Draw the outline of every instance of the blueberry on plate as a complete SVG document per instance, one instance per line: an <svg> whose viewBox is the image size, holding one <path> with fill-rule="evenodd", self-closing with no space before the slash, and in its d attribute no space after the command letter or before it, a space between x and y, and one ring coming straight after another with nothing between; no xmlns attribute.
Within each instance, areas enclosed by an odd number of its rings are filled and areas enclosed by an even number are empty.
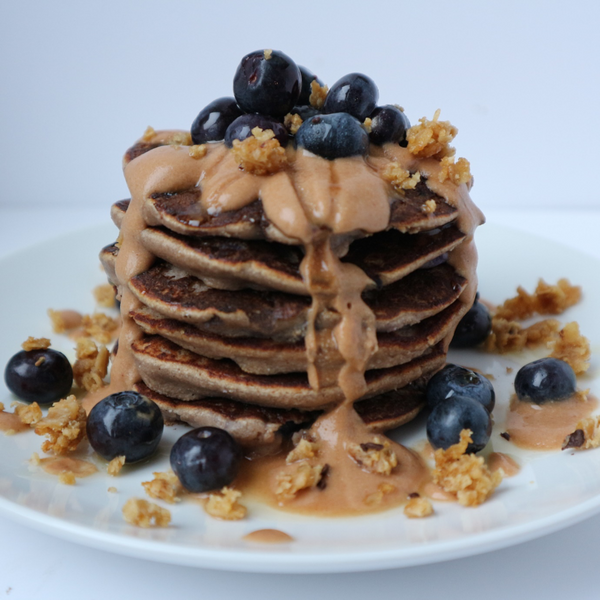
<svg viewBox="0 0 600 600"><path fill-rule="evenodd" d="M472 370L453 364L447 364L443 369L435 374L429 381L426 390L426 398L428 406L432 409L440 403L455 395L461 395L469 397L479 402L490 414L495 406L495 393L491 382L484 376Z"/></svg>
<svg viewBox="0 0 600 600"><path fill-rule="evenodd" d="M576 391L576 376L570 365L563 361L555 358L547 357L529 363L522 367L517 373L514 384L517 397L523 401L528 401L539 404L549 401L566 399Z"/></svg>
<svg viewBox="0 0 600 600"><path fill-rule="evenodd" d="M247 113L258 113L275 117L283 118L297 102L301 91L302 80L301 71L292 59L280 51L258 50L245 56L238 67L234 77L234 96L240 108Z"/></svg>
<svg viewBox="0 0 600 600"><path fill-rule="evenodd" d="M376 106L379 95L378 89L372 79L365 75L358 73L351 73L338 80L331 88L328 93L323 106L323 112L329 114L342 112L350 114L362 122L373 112Z"/></svg>
<svg viewBox="0 0 600 600"><path fill-rule="evenodd" d="M23 350L14 355L7 363L4 375L6 385L10 391L23 401L31 403L36 402L41 405L51 404L67 396L71 389L73 381L73 373L71 365L65 355L58 351L48 348L27 351Z"/></svg>
<svg viewBox="0 0 600 600"><path fill-rule="evenodd" d="M288 134L286 129L283 124L271 118L256 114L246 114L235 119L229 126L226 131L224 139L227 146L232 148L233 140L237 139L242 141L251 136L253 128L258 127L263 130L271 129L282 147L286 147L288 140Z"/></svg>
<svg viewBox="0 0 600 600"><path fill-rule="evenodd" d="M446 449L460 441L460 432L464 429L469 429L472 433L471 437L473 441L467 447L466 453L474 453L483 449L489 440L492 429L492 421L489 413L478 401L463 395L454 395L434 407L427 420L427 438L434 449L442 448Z"/></svg>
<svg viewBox="0 0 600 600"><path fill-rule="evenodd" d="M470 348L476 346L485 340L491 331L492 323L491 316L487 307L476 300L473 305L460 321L456 329L450 345L454 348Z"/></svg>
<svg viewBox="0 0 600 600"><path fill-rule="evenodd" d="M298 105L294 107L290 110L291 114L298 114L304 122L311 117L315 116L320 114L319 110L309 105Z"/></svg>
<svg viewBox="0 0 600 600"><path fill-rule="evenodd" d="M371 130L369 134L370 142L376 145L382 145L386 143L397 143L401 145L406 144L406 133L410 126L410 122L403 112L395 106L391 105L376 107L370 116L371 120Z"/></svg>
<svg viewBox="0 0 600 600"><path fill-rule="evenodd" d="M315 81L321 86L323 86L323 82L314 74L309 70L304 67L299 65L299 69L301 74L302 83L301 81L301 91L297 103L299 105L310 105L310 96L312 92L312 82Z"/></svg>
<svg viewBox="0 0 600 600"><path fill-rule="evenodd" d="M153 401L135 391L125 391L109 395L93 407L89 414L86 428L89 441L94 450L101 456L109 461L119 456L126 456L126 463L134 463L153 455L160 441L163 431L164 423L161 411Z"/></svg>
<svg viewBox="0 0 600 600"><path fill-rule="evenodd" d="M243 114L233 97L222 97L212 102L202 109L192 124L191 129L192 142L195 144L202 144L212 141L219 141L224 139L225 133L230 124L238 117Z"/></svg>
<svg viewBox="0 0 600 600"><path fill-rule="evenodd" d="M310 118L301 125L296 134L296 144L319 156L329 159L333 159L358 155L363 155L367 153L369 144L367 134L359 121L347 113L336 113L319 115Z"/></svg>
<svg viewBox="0 0 600 600"><path fill-rule="evenodd" d="M185 434L173 445L170 456L171 467L185 488L190 492L197 493L219 489L232 483L238 473L243 456L240 446L229 433L224 430L213 427L200 427Z"/></svg>

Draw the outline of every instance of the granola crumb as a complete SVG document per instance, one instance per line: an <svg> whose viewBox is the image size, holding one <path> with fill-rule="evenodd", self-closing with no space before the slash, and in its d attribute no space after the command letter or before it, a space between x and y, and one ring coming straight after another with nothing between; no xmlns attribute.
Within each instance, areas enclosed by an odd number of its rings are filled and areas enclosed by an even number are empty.
<svg viewBox="0 0 600 600"><path fill-rule="evenodd" d="M171 515L170 511L161 507L154 503L142 499L134 498L130 498L123 507L122 511L124 519L129 523L143 528L156 527L164 527L168 526L171 520Z"/></svg>
<svg viewBox="0 0 600 600"><path fill-rule="evenodd" d="M115 291L114 287L110 284L103 284L95 287L93 291L94 298L99 306L107 308L111 308L115 306Z"/></svg>
<svg viewBox="0 0 600 600"><path fill-rule="evenodd" d="M512 373L514 369L511 367L506 367L506 372L507 374L511 374Z"/></svg>
<svg viewBox="0 0 600 600"><path fill-rule="evenodd" d="M390 162L385 168L382 173L383 179L387 181L397 190L401 190L414 189L421 179L421 175L418 171L412 174L408 171L402 168L398 162Z"/></svg>
<svg viewBox="0 0 600 600"><path fill-rule="evenodd" d="M61 334L67 331L81 326L83 316L78 311L66 309L67 310L54 310L50 308L46 311L50 318L52 327L54 333Z"/></svg>
<svg viewBox="0 0 600 600"><path fill-rule="evenodd" d="M372 119L368 117L364 119L363 126L367 133L371 133L372 129Z"/></svg>
<svg viewBox="0 0 600 600"><path fill-rule="evenodd" d="M38 452L33 452L29 460L29 463L34 466L38 466L41 464L41 460Z"/></svg>
<svg viewBox="0 0 600 600"><path fill-rule="evenodd" d="M119 325L119 321L104 313L98 312L90 315L83 315L81 325L72 335L76 338L85 337L92 338L102 344L108 344L118 335Z"/></svg>
<svg viewBox="0 0 600 600"><path fill-rule="evenodd" d="M295 114L289 113L284 117L284 125L289 132L293 135L295 135L300 127L302 125L303 121L299 114L293 113Z"/></svg>
<svg viewBox="0 0 600 600"><path fill-rule="evenodd" d="M438 180L442 183L449 180L456 185L467 184L472 178L470 170L470 164L468 160L464 158L460 158L455 162L455 156L446 156L441 159L441 163L442 167L438 175Z"/></svg>
<svg viewBox="0 0 600 600"><path fill-rule="evenodd" d="M360 444L350 444L348 447L348 454L360 467L369 472L389 476L398 463L397 456L388 441L375 437L372 442Z"/></svg>
<svg viewBox="0 0 600 600"><path fill-rule="evenodd" d="M154 128L150 126L148 126L144 132L142 136L142 140L146 142L150 142L154 137L156 134L156 132Z"/></svg>
<svg viewBox="0 0 600 600"><path fill-rule="evenodd" d="M447 121L439 121L440 108L434 114L433 120L429 121L426 117L421 118L418 124L410 128L407 133L407 147L410 153L421 158L435 158L440 159L454 155L455 150L449 145L458 132L457 128L453 126Z"/></svg>
<svg viewBox="0 0 600 600"><path fill-rule="evenodd" d="M435 212L437 205L436 201L432 199L429 199L423 204L421 208L422 212L426 213L427 214L432 214Z"/></svg>
<svg viewBox="0 0 600 600"><path fill-rule="evenodd" d="M20 345L26 351L39 350L43 350L49 348L51 344L50 340L46 338L35 338L31 336L25 341Z"/></svg>
<svg viewBox="0 0 600 600"><path fill-rule="evenodd" d="M41 409L37 402L32 402L34 403L28 405L24 404L16 404L14 412L24 424L34 427L43 417Z"/></svg>
<svg viewBox="0 0 600 600"><path fill-rule="evenodd" d="M534 293L530 294L519 285L516 296L507 300L497 308L494 316L507 320L521 320L531 317L536 314L545 315L558 315L562 313L568 308L580 301L582 295L580 286L572 286L566 278L562 278L554 285L547 284L544 280L540 279Z"/></svg>
<svg viewBox="0 0 600 600"><path fill-rule="evenodd" d="M495 352L504 353L514 351L520 351L526 348L531 348L550 343L555 340L560 329L560 323L554 319L545 319L533 324L528 327L524 327L516 321L509 321L505 319L494 316L492 319L492 328L490 334L484 343L485 349L491 352Z"/></svg>
<svg viewBox="0 0 600 600"><path fill-rule="evenodd" d="M578 422L574 432L566 436L562 449L577 449L579 450L596 448L600 446L600 416L593 416L584 419Z"/></svg>
<svg viewBox="0 0 600 600"><path fill-rule="evenodd" d="M364 500L364 503L369 506L377 506L381 504L385 496L391 493L396 490L396 487L391 484L385 482L378 485L377 491L367 495Z"/></svg>
<svg viewBox="0 0 600 600"><path fill-rule="evenodd" d="M200 145L192 145L189 150L189 156L194 159L198 160L206 156L207 152L207 144L202 144Z"/></svg>
<svg viewBox="0 0 600 600"><path fill-rule="evenodd" d="M59 483L67 485L75 485L76 481L75 475L72 472L68 471L67 472L61 473L58 475L58 479Z"/></svg>
<svg viewBox="0 0 600 600"><path fill-rule="evenodd" d="M113 486L111 486L107 488L107 492L112 493L117 493L117 488Z"/></svg>
<svg viewBox="0 0 600 600"><path fill-rule="evenodd" d="M190 146L192 141L190 132L182 132L178 131L173 133L168 141L169 145L176 147L185 146Z"/></svg>
<svg viewBox="0 0 600 600"><path fill-rule="evenodd" d="M423 518L433 514L433 506L429 500L417 494L415 497L412 494L404 508L404 514L409 518Z"/></svg>
<svg viewBox="0 0 600 600"><path fill-rule="evenodd" d="M183 488L178 478L172 470L165 472L153 472L154 480L141 483L147 494L152 498L160 499L170 503L174 503L180 501L179 495L183 492Z"/></svg>
<svg viewBox="0 0 600 600"><path fill-rule="evenodd" d="M286 463L289 464L302 460L313 458L318 454L318 444L303 438L298 443L293 450L290 451L286 457Z"/></svg>
<svg viewBox="0 0 600 600"><path fill-rule="evenodd" d="M311 83L311 93L309 97L309 103L312 107L317 109L321 109L324 103L328 93L329 89L327 85L321 86L315 79Z"/></svg>
<svg viewBox="0 0 600 600"><path fill-rule="evenodd" d="M265 49L263 53L264 55L265 60L270 60L272 56L272 49Z"/></svg>
<svg viewBox="0 0 600 600"><path fill-rule="evenodd" d="M239 520L244 518L247 513L247 508L238 502L242 494L240 491L228 487L224 487L218 492L210 493L204 507L206 513L213 517L225 520Z"/></svg>
<svg viewBox="0 0 600 600"><path fill-rule="evenodd" d="M107 470L108 475L113 476L117 476L121 470L125 463L126 457L124 456L117 456L108 463Z"/></svg>
<svg viewBox="0 0 600 600"><path fill-rule="evenodd" d="M302 462L298 464L293 472L281 472L277 477L277 486L275 490L276 496L283 500L294 498L299 491L316 486L320 481L323 468L322 465L311 466L308 462Z"/></svg>
<svg viewBox="0 0 600 600"><path fill-rule="evenodd" d="M591 352L589 340L580 333L578 322L571 322L558 332L558 337L554 344L553 350L550 356L567 362L573 369L576 374L580 374L586 372L590 365L589 360L591 356Z"/></svg>
<svg viewBox="0 0 600 600"><path fill-rule="evenodd" d="M76 361L73 366L73 371L75 382L79 388L89 392L97 391L105 385L104 378L107 374L110 353L104 344L99 348L91 338L81 338L77 340L76 355Z"/></svg>
<svg viewBox="0 0 600 600"><path fill-rule="evenodd" d="M45 435L49 438L42 444L42 451L61 455L75 450L86 434L86 413L77 399L73 394L55 403L48 409L47 416L38 421L35 427L35 433L41 436Z"/></svg>
<svg viewBox="0 0 600 600"><path fill-rule="evenodd" d="M451 446L446 450L440 448L434 452L435 466L433 473L433 481L439 485L447 492L455 494L459 503L465 506L476 506L484 502L501 482L502 476L501 471L490 472L482 457L478 457L473 454L465 454L468 444L472 441L471 436L472 432L466 429L461 431L460 440L457 444Z"/></svg>
<svg viewBox="0 0 600 600"><path fill-rule="evenodd" d="M241 169L249 173L256 175L265 175L274 173L283 169L287 164L287 159L285 150L274 136L273 131L269 129L263 130L256 126L252 131L252 135L242 141L238 140L233 141L232 151Z"/></svg>

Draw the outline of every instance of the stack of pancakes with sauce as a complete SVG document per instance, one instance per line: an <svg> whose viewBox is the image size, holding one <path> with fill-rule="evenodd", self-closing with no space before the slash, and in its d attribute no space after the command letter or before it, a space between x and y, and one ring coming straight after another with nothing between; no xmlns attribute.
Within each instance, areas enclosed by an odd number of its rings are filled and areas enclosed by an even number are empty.
<svg viewBox="0 0 600 600"><path fill-rule="evenodd" d="M440 161L418 158L396 144L371 149L369 156L328 160L288 147L288 169L262 177L243 172L224 143L211 143L203 157L195 159L187 145L171 141L181 133L164 131L137 143L125 153L124 171L133 199L114 203L111 216L120 230L118 242L101 250L101 260L121 302L123 325L112 367L110 390L136 389L156 402L168 421L180 420L194 426L212 425L226 429L245 447L274 446L285 436L343 405L361 419L367 432L383 432L411 420L423 406L426 381L445 364L447 349L456 325L473 303L476 287L473 229L484 220L469 198L467 186L439 181ZM381 175L391 162L422 177L414 189L396 189Z"/></svg>

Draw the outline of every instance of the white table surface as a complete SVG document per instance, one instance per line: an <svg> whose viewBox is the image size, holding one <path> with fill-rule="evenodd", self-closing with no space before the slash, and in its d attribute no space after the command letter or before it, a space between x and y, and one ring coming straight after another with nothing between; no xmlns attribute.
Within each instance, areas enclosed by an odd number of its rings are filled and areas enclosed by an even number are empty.
<svg viewBox="0 0 600 600"><path fill-rule="evenodd" d="M0 596L12 599L55 600L125 598L129 600L161 598L239 598L250 600L324 598L365 599L374 597L405 598L413 600L449 600L471 598L490 600L521 598L556 600L571 596L583 600L600 598L597 577L600 548L600 515L559 532L513 547L468 558L431 565L379 572L330 575L276 575L229 573L154 563L99 551L60 540L14 523L0 515ZM561 211L509 210L487 211L488 221L512 226L562 243L600 258L600 210ZM109 210L60 208L52 211L45 209L20 210L0 205L0 257L33 243L107 220Z"/></svg>

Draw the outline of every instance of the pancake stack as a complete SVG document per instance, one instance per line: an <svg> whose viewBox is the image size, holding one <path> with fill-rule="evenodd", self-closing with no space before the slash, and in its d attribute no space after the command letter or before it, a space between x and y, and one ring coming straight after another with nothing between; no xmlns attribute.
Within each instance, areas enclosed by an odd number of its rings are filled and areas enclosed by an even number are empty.
<svg viewBox="0 0 600 600"><path fill-rule="evenodd" d="M245 447L273 446L297 429L308 427L319 415L343 402L346 394L334 380L316 387L307 374L310 368L305 341L310 323L316 332L332 331L340 322L340 314L329 306L310 316L314 298L301 273L307 247L270 220L260 195L233 210L210 211L203 202L206 187L183 177L159 192L141 191L138 204L125 200L112 205L112 220L122 229L118 242L102 249L101 260L120 300L126 290L130 300L121 307L125 323L113 367L127 372L129 386L157 402L167 421L182 421L193 426L216 426L226 429ZM375 318L377 347L366 363L363 394L354 401L354 409L371 432L383 432L413 419L424 404L424 388L429 378L445 364L447 348L457 323L472 303L476 286L474 267L466 258L472 249L472 233L460 205L437 193L445 186L429 184L425 168L415 189L389 189L389 225L376 233L358 230L326 239L343 265L355 265L369 278L361 298ZM125 154L125 170L136 165L138 173L161 159L157 153L181 154L188 160L186 147L169 146L170 132L157 133L151 141L140 141ZM143 270L124 281L117 267L119 255L134 228L125 231L125 221L135 224L136 248L145 255ZM324 348L320 362L337 364L341 361L335 348ZM225 157L230 150L213 148L206 161L219 152ZM381 154L372 160L385 160Z"/></svg>

